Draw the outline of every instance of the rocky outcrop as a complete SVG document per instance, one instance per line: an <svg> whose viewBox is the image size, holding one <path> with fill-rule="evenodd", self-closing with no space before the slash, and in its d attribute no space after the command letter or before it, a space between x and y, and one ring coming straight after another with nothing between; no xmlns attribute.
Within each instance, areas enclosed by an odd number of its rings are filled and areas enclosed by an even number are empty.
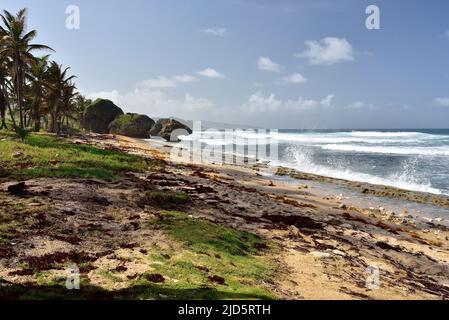
<svg viewBox="0 0 449 320"><path fill-rule="evenodd" d="M97 99L87 108L84 114L83 122L83 126L86 130L97 133L105 134L109 133L109 124L113 121L119 116L124 114L124 112L110 100L102 99Z"/></svg>
<svg viewBox="0 0 449 320"><path fill-rule="evenodd" d="M192 133L192 130L186 125L176 120L172 119L159 119L155 124L150 131L150 136L159 136L163 138L168 141L179 141L178 136L182 134L182 130L184 130L190 134Z"/></svg>
<svg viewBox="0 0 449 320"><path fill-rule="evenodd" d="M146 115L142 115L131 113L127 113L127 114L119 116L113 121L109 124L109 133L127 136L137 138L150 138L150 130L156 122Z"/></svg>

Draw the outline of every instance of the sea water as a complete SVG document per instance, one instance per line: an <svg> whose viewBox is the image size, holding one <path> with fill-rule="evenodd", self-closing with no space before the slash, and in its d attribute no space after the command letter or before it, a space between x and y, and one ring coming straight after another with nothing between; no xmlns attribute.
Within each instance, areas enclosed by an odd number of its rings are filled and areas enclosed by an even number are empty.
<svg viewBox="0 0 449 320"><path fill-rule="evenodd" d="M449 130L427 129L417 130L313 130L280 130L276 133L268 132L268 136L276 141L278 149L278 160L271 161L271 165L280 165L306 172L330 177L396 187L409 190L439 194L449 195ZM239 143L250 145L260 143L260 134L256 132L234 131L225 134L237 136ZM203 145L223 145L233 140L228 137L220 139L209 139L196 133L186 139L193 140L197 137Z"/></svg>

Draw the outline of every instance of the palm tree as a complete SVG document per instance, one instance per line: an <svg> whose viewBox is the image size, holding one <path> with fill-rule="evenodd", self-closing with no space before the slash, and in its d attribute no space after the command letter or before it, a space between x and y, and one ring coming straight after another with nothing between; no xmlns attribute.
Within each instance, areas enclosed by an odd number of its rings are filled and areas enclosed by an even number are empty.
<svg viewBox="0 0 449 320"><path fill-rule="evenodd" d="M21 9L15 16L5 10L1 16L4 26L0 26L0 33L4 34L3 39L4 45L0 50L0 55L6 54L13 60L13 70L14 86L19 113L20 123L20 127L24 128L23 105L23 94L25 83L25 71L35 58L32 54L33 51L43 49L52 50L50 47L38 44L31 44L31 42L37 35L37 30L26 32L26 21L27 9Z"/></svg>
<svg viewBox="0 0 449 320"><path fill-rule="evenodd" d="M68 102L67 98L68 94L68 87L72 87L72 85L74 90L75 88L72 83L72 81L76 76L67 76L67 73L70 68L62 69L62 65L60 65L54 61L52 61L48 69L48 80L50 88L49 94L47 98L47 103L49 104L51 120L52 120L52 128L51 128L54 133L60 133L60 117L65 107Z"/></svg>
<svg viewBox="0 0 449 320"><path fill-rule="evenodd" d="M66 127L69 128L69 120L77 120L75 112L77 107L75 98L79 95L77 94L75 85L70 82L64 86L63 93L61 98L61 102L60 113L61 118L60 122L61 124L60 128L64 127L64 119L66 122Z"/></svg>
<svg viewBox="0 0 449 320"><path fill-rule="evenodd" d="M7 74L6 70L5 65L1 56L0 57L0 109L0 117L1 121L0 130L5 128L6 129L7 128L6 123L6 116L7 102L8 104L7 97L6 85L7 79Z"/></svg>
<svg viewBox="0 0 449 320"><path fill-rule="evenodd" d="M32 118L34 122L34 131L36 132L40 131L41 125L41 106L44 101L44 95L45 91L51 87L48 83L48 55L38 59L31 67L30 73L28 75L31 81L31 92L33 99L31 111L32 114L30 118Z"/></svg>
<svg viewBox="0 0 449 320"><path fill-rule="evenodd" d="M8 61L8 57L5 55L0 55L0 114L1 124L0 129L7 128L6 124L6 120L7 98L6 84L8 80L8 71L7 67ZM3 38L4 34L0 30L0 51L3 47Z"/></svg>

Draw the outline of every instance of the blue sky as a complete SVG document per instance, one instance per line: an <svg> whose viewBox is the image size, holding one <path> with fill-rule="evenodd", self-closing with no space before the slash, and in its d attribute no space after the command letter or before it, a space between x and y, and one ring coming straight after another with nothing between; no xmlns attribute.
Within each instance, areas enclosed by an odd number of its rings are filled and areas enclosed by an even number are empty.
<svg viewBox="0 0 449 320"><path fill-rule="evenodd" d="M126 111L144 113L154 117L169 116L262 126L273 128L449 128L449 2L444 0L391 0L387 1L341 0L277 0L194 0L134 1L114 0L42 0L36 1L2 0L1 7L13 11L26 6L29 10L29 27L39 30L37 42L48 44L56 50L54 58L65 66L71 66L79 89L88 96L110 98ZM366 7L375 3L380 9L381 30L369 30L365 27ZM80 10L80 30L70 30L65 27L67 5L77 5Z"/></svg>

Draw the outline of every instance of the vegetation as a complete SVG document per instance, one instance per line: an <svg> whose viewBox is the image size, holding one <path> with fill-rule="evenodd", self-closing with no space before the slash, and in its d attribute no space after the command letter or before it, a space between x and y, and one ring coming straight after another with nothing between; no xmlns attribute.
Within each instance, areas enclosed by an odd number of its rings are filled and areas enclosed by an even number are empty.
<svg viewBox="0 0 449 320"><path fill-rule="evenodd" d="M1 13L0 36L0 130L9 128L6 120L8 112L13 126L22 129L31 129L36 132L40 131L43 123L48 131L59 134L72 128L79 126L80 118L90 101L79 94L73 81L75 76L67 74L70 68L64 68L55 61L50 61L50 55L35 56L35 52L48 51L53 51L49 46L33 43L37 35L37 30L27 30L27 9L22 9L15 15L5 10Z"/></svg>
<svg viewBox="0 0 449 320"><path fill-rule="evenodd" d="M164 165L160 161L152 160L118 151L103 150L89 145L78 145L70 142L64 138L40 134L36 134L25 137L23 142L14 138L14 133L9 131L4 131L0 133L0 140L4 140L0 143L0 166L4 176L28 178L37 177L86 177L108 179L112 179L123 176L127 171L142 172L146 170L150 167L156 169Z"/></svg>
<svg viewBox="0 0 449 320"><path fill-rule="evenodd" d="M162 211L160 216L147 226L148 229L161 228L166 235L165 246L147 246L140 254L117 256L123 260L132 260L138 263L146 263L151 270L131 278L122 270L114 270L106 267L94 268L89 277L86 273L81 276L80 290L66 291L65 280L57 271L66 266L57 264L48 270L32 270L29 265L22 265L23 270L29 270L35 284L8 286L4 286L0 292L0 298L43 299L89 299L93 298L112 299L276 299L275 295L268 289L267 284L272 282L276 266L267 253L269 245L255 235L215 224L204 220L190 218L185 213L174 211ZM92 277L101 281L102 287L91 281ZM78 267L88 267L92 263L86 263Z"/></svg>

